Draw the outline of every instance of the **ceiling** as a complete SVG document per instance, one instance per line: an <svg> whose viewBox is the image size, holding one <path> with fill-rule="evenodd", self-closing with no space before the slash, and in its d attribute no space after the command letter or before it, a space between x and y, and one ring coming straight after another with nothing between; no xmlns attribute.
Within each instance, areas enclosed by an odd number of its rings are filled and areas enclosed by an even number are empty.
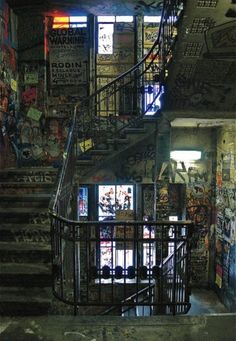
<svg viewBox="0 0 236 341"><path fill-rule="evenodd" d="M28 15L28 13L41 14L54 15L59 13L62 14L67 14L74 15L75 13L78 15L86 15L90 14L99 15L133 15L137 14L150 15L159 15L162 2L162 0L101 0L81 0L83 1L75 0L31 0L7 0L9 6L14 9L15 12L20 15Z"/></svg>
<svg viewBox="0 0 236 341"><path fill-rule="evenodd" d="M220 117L236 119L236 19L236 0L187 0L183 18L178 30L179 32L174 52L174 58L169 70L169 75L167 83L166 101L168 110L172 111L173 117L178 117L182 118L186 117L186 110L188 110L190 117L195 117L199 120L207 118L216 119L216 125Z"/></svg>

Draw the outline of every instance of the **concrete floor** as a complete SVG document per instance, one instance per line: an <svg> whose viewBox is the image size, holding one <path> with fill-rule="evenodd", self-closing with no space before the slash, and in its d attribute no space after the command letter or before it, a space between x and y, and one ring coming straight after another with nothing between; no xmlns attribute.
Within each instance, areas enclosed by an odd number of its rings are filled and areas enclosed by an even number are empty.
<svg viewBox="0 0 236 341"><path fill-rule="evenodd" d="M188 315L196 315L211 314L228 313L227 309L226 308L219 300L215 292L210 290L204 289L192 289L192 293L190 297L191 307L188 313Z"/></svg>
<svg viewBox="0 0 236 341"><path fill-rule="evenodd" d="M0 318L0 341L7 341L80 341L158 341L228 341L236 341L236 313L232 314L225 313L226 309L219 301L213 291L196 289L192 291L191 299L192 307L187 315L177 316L126 317L106 316L82 316L78 317L68 316L16 317L4 317Z"/></svg>

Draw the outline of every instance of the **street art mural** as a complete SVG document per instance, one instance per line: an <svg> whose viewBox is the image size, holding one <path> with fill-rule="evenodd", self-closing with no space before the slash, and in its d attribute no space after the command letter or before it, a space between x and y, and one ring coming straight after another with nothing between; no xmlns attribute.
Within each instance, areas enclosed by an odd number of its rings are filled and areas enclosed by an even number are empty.
<svg viewBox="0 0 236 341"><path fill-rule="evenodd" d="M16 110L17 88L17 65L15 48L13 49L14 42L13 36L10 36L10 27L9 8L4 2L1 5L1 27L0 44L1 48L0 55L0 169L6 165L8 166L14 166L16 163L16 158L11 143L16 130L16 117L17 113ZM11 28L15 28L13 24Z"/></svg>
<svg viewBox="0 0 236 341"><path fill-rule="evenodd" d="M218 131L217 158L216 201L216 220L212 230L212 239L214 242L213 247L215 247L215 284L225 304L231 309L235 309L236 305L235 296L236 298L236 194L235 183L236 179L235 154L235 130L233 126L225 126Z"/></svg>
<svg viewBox="0 0 236 341"><path fill-rule="evenodd" d="M181 196L181 199L175 200L173 197L173 189L171 190L170 186L162 186L162 190L160 194L160 198L166 198L165 206L161 205L161 201L158 202L157 209L163 207L162 218L168 218L171 212L179 212L179 214L173 214L178 216L181 214L182 218L188 219L194 222L195 227L192 239L192 253L191 257L192 261L192 266L191 277L193 285L206 285L207 281L209 250L209 231L211 220L212 202L212 191L211 176L209 172L211 168L211 158L194 162L188 162L171 160L170 162L164 162L162 169L157 176L159 181L165 183L166 173L167 170L169 175L167 178L172 184L185 186L185 194ZM177 202L183 202L185 207L175 207ZM161 195L164 192L166 187L166 196Z"/></svg>

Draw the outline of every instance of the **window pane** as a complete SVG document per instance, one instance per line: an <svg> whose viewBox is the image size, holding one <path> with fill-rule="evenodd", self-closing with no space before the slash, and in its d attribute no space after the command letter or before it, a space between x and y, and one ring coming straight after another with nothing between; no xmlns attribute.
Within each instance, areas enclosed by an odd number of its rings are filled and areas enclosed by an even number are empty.
<svg viewBox="0 0 236 341"><path fill-rule="evenodd" d="M69 26L69 17L54 17L53 20L53 27L54 29L59 28L68 28Z"/></svg>
<svg viewBox="0 0 236 341"><path fill-rule="evenodd" d="M97 18L98 22L102 23L109 22L115 22L115 16L98 16Z"/></svg>
<svg viewBox="0 0 236 341"><path fill-rule="evenodd" d="M85 16L71 16L70 18L70 22L73 23L86 23L87 21L87 17Z"/></svg>
<svg viewBox="0 0 236 341"><path fill-rule="evenodd" d="M147 23L159 23L161 20L161 16L144 16L144 22Z"/></svg>
<svg viewBox="0 0 236 341"><path fill-rule="evenodd" d="M70 19L70 27L87 27L87 17L85 16L71 16Z"/></svg>
<svg viewBox="0 0 236 341"><path fill-rule="evenodd" d="M133 16L116 16L116 22L133 22Z"/></svg>
<svg viewBox="0 0 236 341"><path fill-rule="evenodd" d="M113 40L114 24L99 24L98 27L98 53L101 54L112 54L113 52Z"/></svg>
<svg viewBox="0 0 236 341"><path fill-rule="evenodd" d="M78 218L81 217L88 216L88 188L86 187L80 187L79 190L77 201L78 206L77 213Z"/></svg>

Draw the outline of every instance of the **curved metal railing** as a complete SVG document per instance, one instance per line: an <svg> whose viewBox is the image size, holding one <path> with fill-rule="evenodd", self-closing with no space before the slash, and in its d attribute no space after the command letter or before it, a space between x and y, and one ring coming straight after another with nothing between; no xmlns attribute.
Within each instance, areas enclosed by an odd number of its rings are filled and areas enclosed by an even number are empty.
<svg viewBox="0 0 236 341"><path fill-rule="evenodd" d="M177 23L183 8L183 1L177 0L164 0L163 4L160 24L157 38L152 47L143 59L126 72L122 74L112 81L95 92L91 95L75 105L71 126L68 135L65 150L63 154L63 160L58 179L56 191L50 203L50 212L59 216L68 217L68 209L73 185L77 156L84 153L88 150L98 148L109 149L111 144L106 143L110 137L114 142L117 139L124 137L124 129L127 127L140 125L145 114L151 107L156 113L160 108L155 104L157 98L161 95L167 73L167 67L171 60L172 56L171 50L176 37L176 29ZM145 90L152 94L152 102L145 107L144 102ZM120 118L125 114L126 118Z"/></svg>
<svg viewBox="0 0 236 341"><path fill-rule="evenodd" d="M124 128L132 126L138 126L142 124L143 117L151 107L154 112L158 112L161 108L156 105L156 100L161 95L167 74L167 69L172 57L172 49L176 36L176 24L183 7L183 1L177 0L164 0L157 39L147 55L133 67L77 104L75 106L63 156L62 165L60 169L55 191L51 199L49 208L52 230L52 250L54 285L53 291L55 296L66 303L73 305L76 313L79 300L78 296L83 291L80 287L84 282L79 280L81 272L79 264L86 263L87 259L82 259L78 262L80 244L76 243L82 238L80 224L72 214L73 189L76 179L76 165L79 155L87 153L92 149L108 149L112 146L107 143L107 139L114 140L124 137ZM148 106L144 105L145 90L152 94L152 100ZM72 292L73 299L64 296L64 278L71 294ZM66 255L66 265L62 255ZM86 222L92 226L94 222Z"/></svg>

